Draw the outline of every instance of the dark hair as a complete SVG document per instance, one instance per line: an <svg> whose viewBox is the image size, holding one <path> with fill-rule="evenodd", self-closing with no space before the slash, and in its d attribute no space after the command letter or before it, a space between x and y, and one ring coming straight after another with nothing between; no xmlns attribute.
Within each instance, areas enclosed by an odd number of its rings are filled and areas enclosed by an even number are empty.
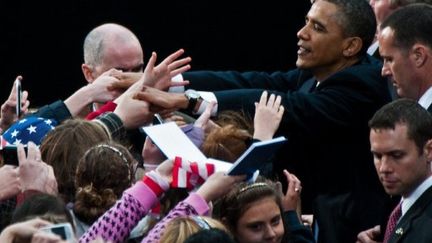
<svg viewBox="0 0 432 243"><path fill-rule="evenodd" d="M338 23L342 26L343 32L346 37L359 37L362 41L362 48L359 53L360 56L366 53L368 48L371 44L375 36L376 28L377 24L374 12L368 1L362 0L324 0L337 6L339 10L338 14L335 16Z"/></svg>
<svg viewBox="0 0 432 243"><path fill-rule="evenodd" d="M252 203L261 199L268 197L272 197L282 212L281 194L276 183L263 177L258 177L257 181L251 184L247 182L243 182L239 183L226 194L223 198L216 202L215 207L217 207L217 217L221 219L229 230L235 235L236 231L236 226L238 221L241 217L249 208Z"/></svg>
<svg viewBox="0 0 432 243"><path fill-rule="evenodd" d="M115 142L107 142L91 147L84 155L78 163L75 178L75 185L77 189L75 197L74 212L80 220L90 225L105 212L114 205L116 201L120 198L124 190L130 187L134 179L134 166L136 162L128 150L123 146Z"/></svg>
<svg viewBox="0 0 432 243"><path fill-rule="evenodd" d="M231 236L226 232L220 229L216 228L210 228L212 229L207 229L201 230L189 236L184 242L185 243L200 243L204 242L209 243L217 243L221 242L228 243L235 243L235 242Z"/></svg>
<svg viewBox="0 0 432 243"><path fill-rule="evenodd" d="M47 135L43 141L40 148L42 160L53 167L54 173L58 183L58 189L59 193L63 198L65 202L69 202L74 201L75 189L74 180L77 163L89 148L97 144L110 140L109 136L101 125L95 122L79 119L68 119L49 133Z"/></svg>
<svg viewBox="0 0 432 243"><path fill-rule="evenodd" d="M403 49L403 50L407 50L413 46L416 42L420 42L432 48L432 6L426 4L421 3L417 4L412 4L405 7L399 9L392 13L381 25L381 30L387 27L391 28L394 32L394 45Z"/></svg>
<svg viewBox="0 0 432 243"><path fill-rule="evenodd" d="M423 3L432 4L432 1L430 0L389 0L390 4L393 8L400 6L406 6L412 4L419 3Z"/></svg>
<svg viewBox="0 0 432 243"><path fill-rule="evenodd" d="M369 122L369 127L372 129L395 129L396 124L402 124L407 126L408 130L408 137L414 141L420 154L422 154L424 146L428 140L432 139L432 117L429 112L413 100L404 98L399 99L385 105L375 113L375 114Z"/></svg>
<svg viewBox="0 0 432 243"><path fill-rule="evenodd" d="M60 198L55 196L43 193L38 193L25 199L22 204L15 209L12 216L11 223L15 223L25 221L33 218L38 217L45 219L53 223L57 223L68 222L73 225L73 220L71 215L69 211L66 206L65 202Z"/></svg>

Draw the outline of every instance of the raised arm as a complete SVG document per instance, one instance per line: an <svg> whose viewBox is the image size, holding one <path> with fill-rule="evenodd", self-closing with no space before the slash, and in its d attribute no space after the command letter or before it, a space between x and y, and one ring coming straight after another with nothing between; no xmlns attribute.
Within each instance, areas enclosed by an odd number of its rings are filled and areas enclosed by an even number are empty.
<svg viewBox="0 0 432 243"><path fill-rule="evenodd" d="M259 102L255 102L254 130L253 139L263 140L261 141L272 139L275 133L278 128L282 118L284 112L284 108L281 104L281 96L276 96L272 93L268 98L268 92L264 91L262 94Z"/></svg>
<svg viewBox="0 0 432 243"><path fill-rule="evenodd" d="M74 117L81 113L82 110L90 104L95 102L100 103L104 103L113 100L118 97L124 90L120 87L124 86L125 81L119 80L113 76L119 71L112 69L107 71L97 78L94 82L83 87L78 90L68 98L64 102L73 118Z"/></svg>
<svg viewBox="0 0 432 243"><path fill-rule="evenodd" d="M237 176L229 176L222 172L216 172L210 176L202 186L198 189L196 193L192 193L183 201L178 204L170 211L168 215L161 220L149 233L143 240L142 242L157 242L160 238L168 223L176 217L190 215L204 215L209 213L209 203L221 197L230 191L231 188L237 183L245 179L245 175Z"/></svg>
<svg viewBox="0 0 432 243"><path fill-rule="evenodd" d="M14 81L10 94L7 100L1 105L0 124L0 132L7 130L13 123L19 119L19 117L17 117L16 110L17 97L16 96L17 91L16 88L16 82L18 81ZM28 99L28 92L24 90L22 93L21 102L21 111L24 116L27 112L28 114L28 110L30 103ZM18 80L22 81L22 76L17 76L16 80Z"/></svg>

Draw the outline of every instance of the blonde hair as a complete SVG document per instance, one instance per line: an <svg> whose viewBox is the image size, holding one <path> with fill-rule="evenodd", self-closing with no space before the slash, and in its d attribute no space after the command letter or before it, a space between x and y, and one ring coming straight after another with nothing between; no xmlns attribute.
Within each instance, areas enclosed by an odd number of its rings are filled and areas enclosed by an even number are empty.
<svg viewBox="0 0 432 243"><path fill-rule="evenodd" d="M166 227L161 237L160 242L169 243L183 243L188 237L197 232L204 229L202 224L206 224L210 228L217 228L227 232L230 236L231 234L223 224L219 220L204 216L188 215L190 216L185 216L176 218L169 222Z"/></svg>

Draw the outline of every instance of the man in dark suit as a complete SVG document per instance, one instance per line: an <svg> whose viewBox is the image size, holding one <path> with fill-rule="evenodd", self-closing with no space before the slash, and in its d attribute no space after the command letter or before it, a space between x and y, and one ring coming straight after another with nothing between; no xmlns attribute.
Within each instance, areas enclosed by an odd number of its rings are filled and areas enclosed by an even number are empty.
<svg viewBox="0 0 432 243"><path fill-rule="evenodd" d="M369 122L371 150L374 156L374 162L377 173L386 192L390 195L402 195L400 211L398 217L392 217L398 210L393 213L385 230L377 226L359 234L357 243L377 242L379 235L385 233L384 242L389 243L400 242L412 242L421 243L432 242L432 233L430 229L432 218L432 173L430 168L432 159L432 117L426 110L413 100L402 98L386 105L379 110Z"/></svg>
<svg viewBox="0 0 432 243"><path fill-rule="evenodd" d="M384 20L396 10L402 8L411 4L420 3L432 4L432 0L370 0L370 4L374 11L376 17L377 23L377 31L376 36L379 37L380 27ZM368 54L382 60L379 51L379 42L377 37L367 50ZM399 97L390 79L388 82L390 92L393 100Z"/></svg>
<svg viewBox="0 0 432 243"><path fill-rule="evenodd" d="M148 88L140 97L165 108L177 107L196 112L202 110L212 97L217 99L217 110L243 110L252 115L255 109L254 102L258 101L263 91L267 90L273 94L282 96L282 102L285 112L277 134L289 137L286 145L275 158L274 167L275 174L281 175L283 169L287 169L300 177L303 184L302 199L303 213L314 213L319 242L339 243L354 242L358 233L378 223L380 209L375 206L383 206L387 196L381 186L374 170L369 147L367 122L380 107L391 100L385 81L380 73L381 67L380 63L366 54L367 49L374 37L376 26L375 16L369 3L363 0L321 0L315 2L306 16L306 24L297 34L299 41L298 58L296 64L298 69L286 72L277 72L270 74L259 72L211 72L207 71L187 72L183 74L184 79L191 81L185 94L174 94L166 95ZM201 93L201 97L190 89L212 91L212 93Z"/></svg>
<svg viewBox="0 0 432 243"><path fill-rule="evenodd" d="M381 25L381 30L378 38L379 42L381 56L383 57L384 64L382 70L382 75L390 79L393 83L399 96L416 100L425 108L432 112L432 78L431 74L432 66L432 34L429 29L432 23L432 6L424 4L413 4L400 9L396 11L385 20Z"/></svg>
<svg viewBox="0 0 432 243"><path fill-rule="evenodd" d="M419 3L423 3L432 4L432 0L370 0L369 2L373 9L376 17L377 25L377 31L376 36L378 36L380 27L383 21L396 10L405 6L412 4ZM379 44L377 38L373 43L368 49L368 54L380 59L381 58L378 50Z"/></svg>

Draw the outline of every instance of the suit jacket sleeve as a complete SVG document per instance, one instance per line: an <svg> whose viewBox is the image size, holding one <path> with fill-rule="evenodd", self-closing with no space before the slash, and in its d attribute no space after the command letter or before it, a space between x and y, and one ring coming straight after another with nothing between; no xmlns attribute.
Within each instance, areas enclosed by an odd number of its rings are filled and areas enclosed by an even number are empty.
<svg viewBox="0 0 432 243"><path fill-rule="evenodd" d="M233 72L197 72L183 76L192 83L189 87L199 90L214 91L218 101L218 110L225 110L230 109L237 110L242 109L253 116L255 108L254 103L258 101L263 91L266 90L282 97L282 105L286 109L280 127L287 128L286 134L295 129L298 132L315 137L321 135L329 134L333 129L339 129L344 126L349 127L358 126L362 127L378 108L383 104L390 100L385 84L380 74L380 66L363 62L339 72L323 81L313 93L306 93L297 91L302 83L312 76L298 69L285 73L280 72L269 74L254 72L241 73Z"/></svg>

